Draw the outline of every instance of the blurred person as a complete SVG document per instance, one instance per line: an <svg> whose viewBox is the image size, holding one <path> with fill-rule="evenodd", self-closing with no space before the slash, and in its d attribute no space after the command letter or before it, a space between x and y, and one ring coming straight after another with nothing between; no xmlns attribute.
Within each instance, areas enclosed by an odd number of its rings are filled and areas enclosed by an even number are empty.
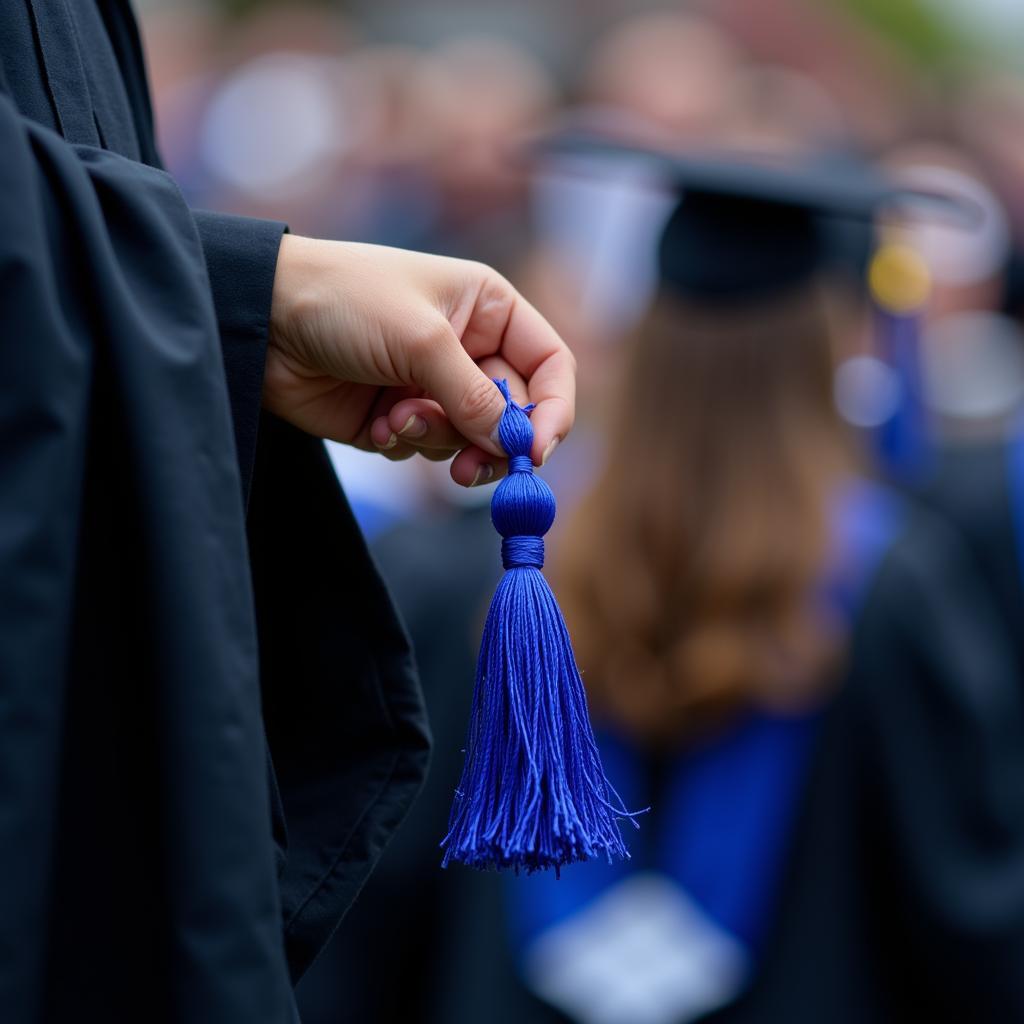
<svg viewBox="0 0 1024 1024"><path fill-rule="evenodd" d="M754 65L739 72L734 81L726 114L727 136L730 145L760 153L778 150L782 152L804 149L810 152L845 148L849 141L849 133L842 110L823 86L808 75L784 67Z"/></svg>
<svg viewBox="0 0 1024 1024"><path fill-rule="evenodd" d="M920 392L934 422L932 445L999 436L1019 406L1024 389L1024 349L1018 325L1002 312L1012 269L1012 234L1006 208L985 178L984 170L963 150L948 144L910 142L886 154L884 163L912 187L936 190L957 197L971 213L969 225L939 220L900 225L888 231L885 242L908 247L921 259L927 279L927 299L921 307Z"/></svg>
<svg viewBox="0 0 1024 1024"><path fill-rule="evenodd" d="M444 252L487 259L508 272L522 260L530 242L526 212L527 178L514 155L517 145L547 125L556 101L556 87L544 67L526 51L498 37L467 34L429 52L410 83L409 115L423 158L439 191L440 217L436 230Z"/></svg>
<svg viewBox="0 0 1024 1024"><path fill-rule="evenodd" d="M148 70L154 107L154 119L160 126L162 158L187 197L196 199L203 182L203 171L198 154L197 123L216 77L218 29L217 20L209 9L191 5L170 7L166 6L146 11L141 27L146 37L157 40L159 44L148 52Z"/></svg>
<svg viewBox="0 0 1024 1024"><path fill-rule="evenodd" d="M582 74L579 90L582 103L616 112L635 123L637 130L644 129L677 146L692 141L706 145L720 137L734 78L744 59L734 39L710 19L670 10L662 10L635 15L612 27L595 45Z"/></svg>
<svg viewBox="0 0 1024 1024"><path fill-rule="evenodd" d="M345 56L346 78L351 91L348 98L359 112L362 124L359 145L347 151L340 173L344 175L345 189L335 189L332 198L338 230L351 239L412 248L429 248L438 236L437 225L442 215L440 189L423 149L424 127L413 114L415 85L426 57L422 51L405 45L362 46Z"/></svg>
<svg viewBox="0 0 1024 1024"><path fill-rule="evenodd" d="M620 387L605 468L562 532L553 580L572 630L610 774L628 806L649 807L626 864L584 864L562 874L494 882L473 875L445 905L440 948L450 950L441 1010L423 1009L422 1021L552 1024L683 1024L687 1022L1013 1021L1024 1011L1019 962L1024 950L1024 698L1007 633L963 539L944 521L865 478L831 400L833 336L849 327L822 275L830 256L829 213L865 217L894 191L871 177L701 161L659 159L664 174L685 193L659 244L662 288L639 328Z"/></svg>
<svg viewBox="0 0 1024 1024"><path fill-rule="evenodd" d="M355 30L342 10L313 0L290 0L287 4L255 4L244 18L223 13L220 20L223 48L231 63L238 64L252 57L274 52L301 53L329 58L347 52L358 38Z"/></svg>
<svg viewBox="0 0 1024 1024"><path fill-rule="evenodd" d="M930 284L927 314L932 321L954 313L998 309L1005 289L1004 275L1011 252L1011 229L1004 204L986 180L984 170L968 153L954 145L917 139L885 152L881 162L909 186L958 197L964 208L970 211L969 230L955 220L916 221L895 226L887 231L887 237L909 246L917 252L927 268Z"/></svg>
<svg viewBox="0 0 1024 1024"><path fill-rule="evenodd" d="M1024 124L1024 78L1001 69L978 69L951 89L949 99L954 130L969 152L981 162L1007 208L1016 238L1024 237L1024 196L1020 188L1021 177L1024 172L1024 140L1021 129Z"/></svg>
<svg viewBox="0 0 1024 1024"><path fill-rule="evenodd" d="M582 387L593 390L595 401L580 404L591 409L599 407L605 379L617 372L618 346L646 308L657 280L652 243L671 209L671 201L647 187L645 170L623 164L581 176L578 166L543 169L530 179L529 211L536 240L523 269L525 281L575 350L584 353ZM728 137L734 88L745 59L733 39L710 19L670 9L626 16L599 36L582 65L570 91L575 101L555 118L563 130L589 129L674 144L695 144Z"/></svg>
<svg viewBox="0 0 1024 1024"><path fill-rule="evenodd" d="M874 152L905 137L909 128L934 99L935 92L920 68L912 65L893 39L864 21L851 4L823 4L800 0L778 0L769 7L754 0L698 0L697 7L714 15L716 22L736 40L757 64L781 68L809 79L839 105L846 125L864 151ZM817 117L813 106L808 112Z"/></svg>
<svg viewBox="0 0 1024 1024"><path fill-rule="evenodd" d="M348 61L352 44L346 24L338 12L318 4L270 4L235 22L222 19L218 26L216 59L205 68L201 106L190 123L198 166L188 181L192 190L189 199L244 215L283 218L297 231L335 231L348 200L347 190L338 186L347 160L365 143L374 111ZM157 17L153 27L158 52L165 47Z"/></svg>
<svg viewBox="0 0 1024 1024"><path fill-rule="evenodd" d="M125 0L34 1L0 8L0 319L4 341L0 358L0 825L0 1014L6 1024L51 1021L287 1022L297 1020L292 988L336 927L421 784L429 738L407 640L331 471L323 436L399 458L450 459L452 478L465 486L500 476L506 464L492 434L505 405L488 376L509 377L519 400L532 399L538 465L572 426L573 360L556 334L504 279L483 264L284 234L285 224L191 210L159 162L137 29Z"/></svg>

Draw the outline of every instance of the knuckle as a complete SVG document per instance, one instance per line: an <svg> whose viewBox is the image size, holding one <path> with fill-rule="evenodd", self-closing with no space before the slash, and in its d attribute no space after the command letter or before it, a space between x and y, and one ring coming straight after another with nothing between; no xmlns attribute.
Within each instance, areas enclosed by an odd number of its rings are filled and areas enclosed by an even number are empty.
<svg viewBox="0 0 1024 1024"><path fill-rule="evenodd" d="M414 364L419 364L434 357L448 346L451 340L451 328L446 319L425 318L409 331L407 341L407 348L409 356Z"/></svg>
<svg viewBox="0 0 1024 1024"><path fill-rule="evenodd" d="M490 265L478 260L464 260L463 263L467 274L471 277L481 281L487 283L500 276Z"/></svg>
<svg viewBox="0 0 1024 1024"><path fill-rule="evenodd" d="M473 422L481 422L488 421L494 418L498 405L498 392L492 382L486 377L478 374L469 384L462 397L461 405L464 417Z"/></svg>

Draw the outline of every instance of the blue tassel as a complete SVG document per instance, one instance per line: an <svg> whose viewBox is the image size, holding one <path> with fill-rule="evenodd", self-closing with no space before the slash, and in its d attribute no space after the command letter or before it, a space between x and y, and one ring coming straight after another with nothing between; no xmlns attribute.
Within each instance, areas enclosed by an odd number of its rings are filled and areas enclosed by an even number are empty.
<svg viewBox="0 0 1024 1024"><path fill-rule="evenodd" d="M501 443L510 458L508 476L496 487L491 506L492 522L502 537L503 574L486 619L479 657L464 768L451 813L442 866L454 861L474 867L533 871L598 857L629 857L616 819L634 819L606 778L590 724L584 691L563 617L543 574L544 537L555 519L555 499L548 485L534 474L530 454L534 434L527 413L512 400L506 381L495 381L508 403L498 429Z"/></svg>
<svg viewBox="0 0 1024 1024"><path fill-rule="evenodd" d="M900 403L890 418L876 430L877 449L881 466L892 479L900 483L909 484L922 480L933 466L936 455L936 444L923 394L920 348L921 317L917 312L903 313L893 312L880 307L876 312L876 322L881 351L889 366L894 370L901 385Z"/></svg>

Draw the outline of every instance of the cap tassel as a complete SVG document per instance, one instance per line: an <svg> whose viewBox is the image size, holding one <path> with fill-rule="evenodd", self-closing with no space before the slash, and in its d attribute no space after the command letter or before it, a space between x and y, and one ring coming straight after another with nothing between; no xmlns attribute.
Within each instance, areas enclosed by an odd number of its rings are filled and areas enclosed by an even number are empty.
<svg viewBox="0 0 1024 1024"><path fill-rule="evenodd" d="M634 819L605 776L589 719L584 691L563 616L542 572L545 534L555 520L555 499L548 485L534 474L530 454L534 434L527 412L513 401L506 381L495 381L508 403L499 426L500 441L510 457L508 476L496 487L491 506L492 522L502 537L503 574L487 616L480 650L463 773L455 797L444 847L443 867L454 861L481 869L540 870L598 857L629 857L616 819Z"/></svg>
<svg viewBox="0 0 1024 1024"><path fill-rule="evenodd" d="M876 433L876 444L880 465L889 477L904 484L918 482L933 465L935 454L935 438L923 392L920 344L922 315L928 300L931 282L927 266L919 255L906 245L886 242L874 254L868 269L868 286L874 302L876 333L881 357L895 373L900 385L900 401L892 416L879 427Z"/></svg>

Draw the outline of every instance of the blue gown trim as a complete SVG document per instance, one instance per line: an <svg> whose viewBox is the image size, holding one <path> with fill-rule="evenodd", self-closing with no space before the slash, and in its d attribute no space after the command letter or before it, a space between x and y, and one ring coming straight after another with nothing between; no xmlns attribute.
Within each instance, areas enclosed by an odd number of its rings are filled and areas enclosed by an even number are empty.
<svg viewBox="0 0 1024 1024"><path fill-rule="evenodd" d="M1008 483L1011 511L1017 550L1017 555L1022 574L1024 574L1024 418L1017 423L1011 435L1007 450Z"/></svg>

